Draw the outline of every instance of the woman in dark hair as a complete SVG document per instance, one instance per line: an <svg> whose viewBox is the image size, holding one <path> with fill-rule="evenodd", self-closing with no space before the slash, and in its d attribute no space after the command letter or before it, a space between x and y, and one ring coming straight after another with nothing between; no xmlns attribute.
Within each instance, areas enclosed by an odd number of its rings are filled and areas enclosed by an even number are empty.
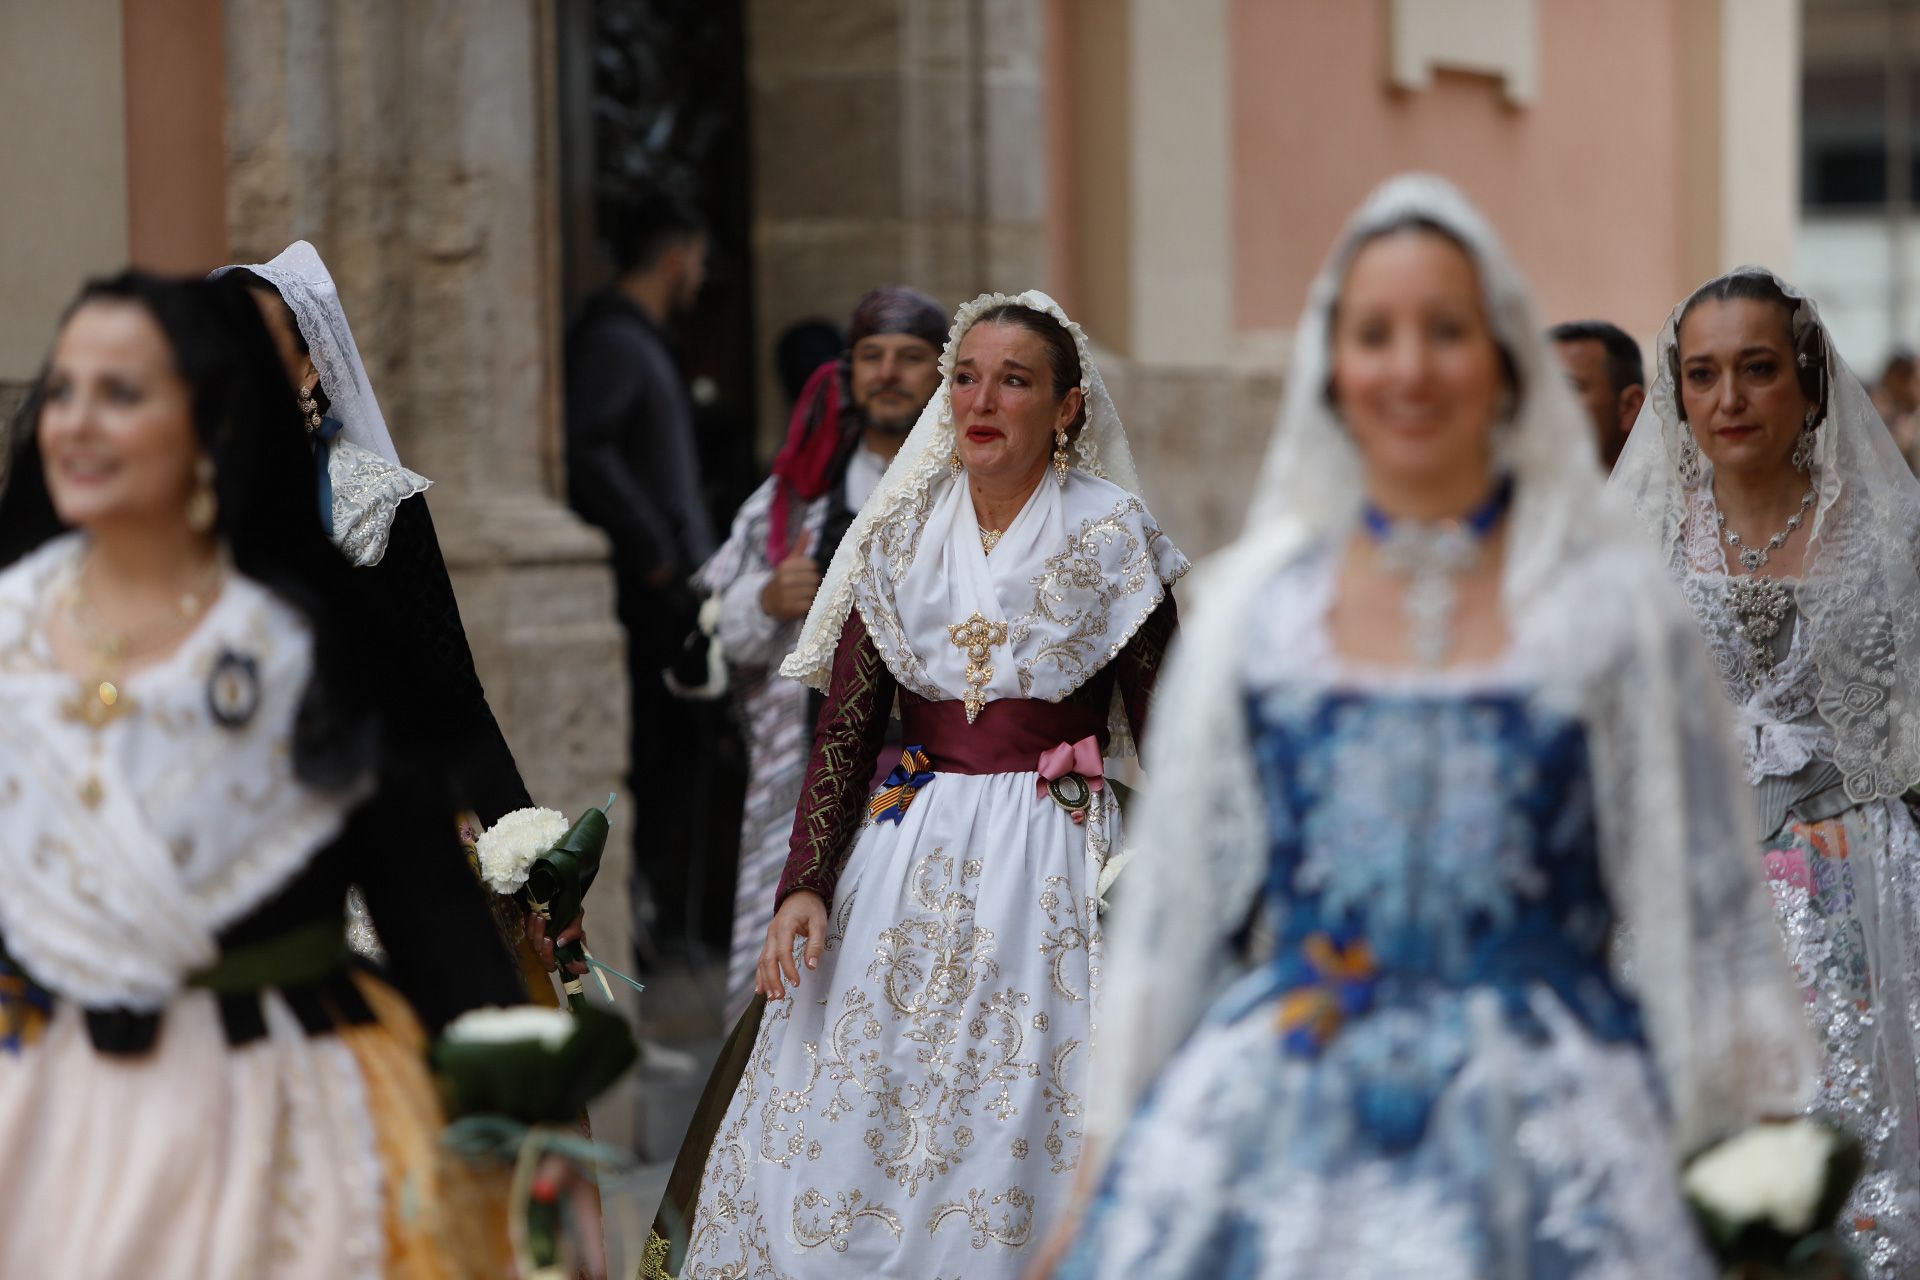
<svg viewBox="0 0 1920 1280"><path fill-rule="evenodd" d="M470 826L492 825L501 815L532 803L478 676L424 494L432 482L401 466L331 275L311 244L298 240L269 263L223 268L214 276L243 285L254 296L297 396L315 482L306 499L341 552L359 571L350 582L356 607L379 642L379 659L366 667L382 706L393 709L392 747L449 776L455 811L471 814ZM541 961L550 965L552 944L537 932L528 944L518 923L502 918L502 930L519 953L536 999L558 1001L550 983L538 976ZM355 895L348 908L355 949L376 957L381 944Z"/></svg>
<svg viewBox="0 0 1920 1280"><path fill-rule="evenodd" d="M506 1242L440 1211L462 1183L432 1159L438 1122L421 1037L470 1007L525 999L428 777L386 752L348 647L349 572L312 518L295 404L251 299L231 285L127 274L88 286L64 321L13 461L0 527L20 558L0 580L0 1046L0 1274L337 1277L498 1251ZM388 942L390 983L349 967L342 944L342 901L357 882Z"/></svg>
<svg viewBox="0 0 1920 1280"><path fill-rule="evenodd" d="M1813 1105L1850 1125L1867 1150L1868 1170L1840 1221L1871 1277L1920 1275L1920 823L1920 488L1865 390L1836 350L1813 300L1762 267L1743 267L1705 283L1675 308L1657 343L1653 387L1610 483L1627 496L1689 602L1735 709L1760 839L1755 874L1765 876L1824 1060Z"/></svg>

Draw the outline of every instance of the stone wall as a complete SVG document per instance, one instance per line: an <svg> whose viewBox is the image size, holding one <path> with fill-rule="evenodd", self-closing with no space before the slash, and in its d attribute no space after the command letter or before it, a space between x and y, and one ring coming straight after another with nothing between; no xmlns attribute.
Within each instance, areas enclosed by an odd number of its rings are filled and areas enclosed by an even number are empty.
<svg viewBox="0 0 1920 1280"><path fill-rule="evenodd" d="M1281 375L1222 369L1188 370L1149 367L1105 354L1097 357L1127 431L1147 500L1161 527L1194 559L1223 546L1239 532L1277 417L1283 383Z"/></svg>
<svg viewBox="0 0 1920 1280"><path fill-rule="evenodd" d="M898 280L926 290L952 307L982 291L1052 287L1061 276L1049 254L1050 142L1049 68L1062 30L1034 0L748 0L749 77L752 115L758 339L763 360L787 323L818 314L843 324L858 296L877 283ZM1175 539L1196 552L1214 549L1237 532L1277 410L1280 377L1231 368L1166 368L1105 351L1098 358L1134 445L1150 505ZM784 424L774 377L764 377L762 455L769 454ZM1096 343L1126 340L1090 327Z"/></svg>
<svg viewBox="0 0 1920 1280"><path fill-rule="evenodd" d="M951 307L986 289L1017 291L1047 280L1045 59L1046 8L1029 0L747 0L758 328L765 370L765 445L775 444L783 421L769 355L774 338L794 320L819 314L843 325L860 294L880 283L901 282L923 289Z"/></svg>
<svg viewBox="0 0 1920 1280"><path fill-rule="evenodd" d="M621 788L627 756L623 638L615 622L604 540L557 502L560 375L552 14L542 0L307 3L302 0L227 0L228 228L236 261L262 261L298 237L312 240L332 269L402 460L436 481L429 500L488 697L536 801L573 813ZM618 965L631 953L626 904L631 824L617 823L608 865L596 885L592 929L596 950ZM624 1142L631 1131L631 1100L617 1097L595 1115L603 1137Z"/></svg>

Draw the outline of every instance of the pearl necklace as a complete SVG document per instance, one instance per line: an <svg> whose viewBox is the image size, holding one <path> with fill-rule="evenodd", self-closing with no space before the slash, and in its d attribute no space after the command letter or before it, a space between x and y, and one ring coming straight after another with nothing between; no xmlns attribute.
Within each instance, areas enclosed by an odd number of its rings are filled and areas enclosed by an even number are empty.
<svg viewBox="0 0 1920 1280"><path fill-rule="evenodd" d="M1806 513L1816 499L1816 490L1810 486L1800 502L1799 508L1789 519L1784 529L1772 536L1763 548L1746 547L1738 533L1727 528L1726 515L1715 502L1716 527L1730 547L1735 550L1742 565L1749 574L1755 573L1767 564L1772 552L1779 549L1803 523Z"/></svg>

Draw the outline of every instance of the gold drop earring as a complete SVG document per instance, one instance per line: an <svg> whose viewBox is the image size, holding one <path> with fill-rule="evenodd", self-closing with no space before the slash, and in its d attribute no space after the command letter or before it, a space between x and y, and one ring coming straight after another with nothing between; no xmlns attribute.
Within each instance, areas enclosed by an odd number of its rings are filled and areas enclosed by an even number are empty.
<svg viewBox="0 0 1920 1280"><path fill-rule="evenodd" d="M313 393L313 387L309 385L300 389L299 402L307 433L312 435L318 432L322 425L322 418L316 398Z"/></svg>
<svg viewBox="0 0 1920 1280"><path fill-rule="evenodd" d="M1052 462L1057 484L1061 486L1065 486L1069 464L1067 449L1068 437L1065 428L1057 428L1055 435L1055 448L1052 455Z"/></svg>
<svg viewBox="0 0 1920 1280"><path fill-rule="evenodd" d="M218 500L214 485L216 473L212 459L203 454L195 461L196 484L187 504L186 520L189 527L194 533L205 534L212 530L218 517Z"/></svg>

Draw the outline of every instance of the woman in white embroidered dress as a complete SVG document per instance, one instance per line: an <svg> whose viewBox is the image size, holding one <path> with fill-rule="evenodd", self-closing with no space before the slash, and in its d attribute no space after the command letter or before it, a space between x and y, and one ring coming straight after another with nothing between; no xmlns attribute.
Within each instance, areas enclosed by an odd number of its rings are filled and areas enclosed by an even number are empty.
<svg viewBox="0 0 1920 1280"><path fill-rule="evenodd" d="M1810 1051L1785 963L1742 849L1744 799L1712 700L1698 694L1708 666L1685 611L1626 521L1606 511L1583 416L1566 389L1519 275L1480 216L1443 180L1414 175L1386 183L1356 213L1314 286L1302 315L1280 427L1243 537L1209 568L1163 689L1133 861L1116 912L1091 1139L1113 1158L1064 1275L1130 1279L1420 1277L1436 1280L1708 1280L1716 1273L1679 1192L1678 1160L1696 1145L1793 1105ZM1273 952L1216 999L1254 905L1271 925ZM1616 925L1632 931L1631 966L1612 951Z"/></svg>
<svg viewBox="0 0 1920 1280"><path fill-rule="evenodd" d="M1119 811L1101 763L1140 730L1161 653L1176 624L1170 588L1187 564L1143 507L1125 437L1083 335L1043 293L980 297L959 310L941 364L946 379L835 556L787 673L828 693L759 978L767 1012L705 1161L683 1270L661 1257L647 1275L1012 1277L1064 1205L1079 1156L1099 966L1097 879L1119 833ZM907 750L887 785L869 798L874 757L897 694Z"/></svg>
<svg viewBox="0 0 1920 1280"><path fill-rule="evenodd" d="M1764 875L1826 1059L1814 1107L1846 1123L1866 1146L1870 1163L1842 1222L1875 1278L1920 1274L1920 833L1912 813L1920 753L1920 489L1861 385L1835 350L1812 301L1763 268L1745 267L1702 285L1674 310L1658 341L1654 385L1612 484L1628 496L1693 608L1733 705L1759 822Z"/></svg>
<svg viewBox="0 0 1920 1280"><path fill-rule="evenodd" d="M422 1032L471 1007L526 998L445 816L444 790L392 763L373 774L382 743L349 627L348 570L312 518L296 407L255 306L237 286L126 275L88 288L65 321L18 444L0 516L0 544L24 557L0 574L0 1033L0 1275L210 1278L498 1275L506 1260L503 1205L436 1158L440 1110L426 1068ZM347 966L341 908L348 883L360 883L388 941L390 985Z"/></svg>

